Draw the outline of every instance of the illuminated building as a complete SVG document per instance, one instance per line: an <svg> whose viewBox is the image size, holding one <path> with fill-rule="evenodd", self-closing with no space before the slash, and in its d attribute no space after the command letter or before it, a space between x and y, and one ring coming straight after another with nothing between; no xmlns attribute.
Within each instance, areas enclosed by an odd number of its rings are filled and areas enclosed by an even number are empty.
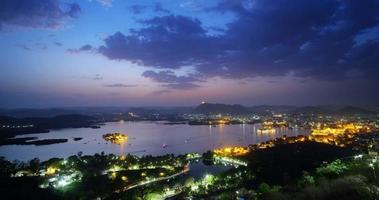
<svg viewBox="0 0 379 200"><path fill-rule="evenodd" d="M274 123L270 121L266 121L262 123L262 127L261 127L257 129L257 133L264 134L272 134L276 132L276 130L274 128Z"/></svg>
<svg viewBox="0 0 379 200"><path fill-rule="evenodd" d="M320 125L322 124L317 124L315 128L311 130L311 134L309 135L309 139L318 142L332 144L339 146L346 146L346 145L351 143L351 139L355 136L354 135L358 134L362 132L370 132L370 128L365 126L351 123L342 124L344 123L338 123L338 124L331 126L327 126L327 127Z"/></svg>
<svg viewBox="0 0 379 200"><path fill-rule="evenodd" d="M48 167L46 171L46 175L50 175L55 174L58 169L54 167Z"/></svg>
<svg viewBox="0 0 379 200"><path fill-rule="evenodd" d="M109 141L112 143L117 144L121 144L126 142L128 138L128 136L124 134L120 133L107 133L109 134L104 134L103 137L104 140Z"/></svg>
<svg viewBox="0 0 379 200"><path fill-rule="evenodd" d="M215 148L214 153L218 155L227 156L238 156L246 154L249 152L249 149L244 147L224 147L226 148L216 149Z"/></svg>

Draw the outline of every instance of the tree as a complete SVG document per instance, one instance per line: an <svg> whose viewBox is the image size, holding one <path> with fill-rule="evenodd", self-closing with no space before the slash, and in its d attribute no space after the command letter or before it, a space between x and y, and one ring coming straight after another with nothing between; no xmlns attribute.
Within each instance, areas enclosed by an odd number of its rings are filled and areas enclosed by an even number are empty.
<svg viewBox="0 0 379 200"><path fill-rule="evenodd" d="M163 200L164 198L163 199L162 195L155 193L150 193L146 195L145 199L150 200Z"/></svg>
<svg viewBox="0 0 379 200"><path fill-rule="evenodd" d="M40 160L37 158L35 158L29 161L29 166L31 170L33 173L37 173L39 169L40 165Z"/></svg>
<svg viewBox="0 0 379 200"><path fill-rule="evenodd" d="M306 171L304 171L302 177L298 182L298 186L301 187L303 187L313 185L315 184L315 180L313 176L311 175Z"/></svg>
<svg viewBox="0 0 379 200"><path fill-rule="evenodd" d="M262 194L264 194L270 192L271 188L270 187L267 183L263 182L258 186L258 192Z"/></svg>
<svg viewBox="0 0 379 200"><path fill-rule="evenodd" d="M342 163L341 160L337 159L331 163L325 166L326 167L317 168L317 174L321 176L324 176L328 178L333 178L337 177L342 174L342 173L348 169L346 165L347 164Z"/></svg>

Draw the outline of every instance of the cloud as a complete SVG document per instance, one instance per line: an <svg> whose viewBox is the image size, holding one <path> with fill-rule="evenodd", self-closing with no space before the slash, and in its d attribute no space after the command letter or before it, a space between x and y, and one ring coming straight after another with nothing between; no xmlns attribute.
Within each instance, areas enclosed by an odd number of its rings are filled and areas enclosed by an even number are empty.
<svg viewBox="0 0 379 200"><path fill-rule="evenodd" d="M138 87L138 85L136 84L129 84L115 83L116 84L111 84L105 85L105 87L116 88L127 88L134 87Z"/></svg>
<svg viewBox="0 0 379 200"><path fill-rule="evenodd" d="M5 25L20 26L24 27L56 29L64 25L64 24L68 19L77 18L81 10L79 5L75 3L63 3L58 0L2 0L0 3L0 28Z"/></svg>
<svg viewBox="0 0 379 200"><path fill-rule="evenodd" d="M140 21L148 27L133 31L131 35L124 35L120 31L104 39L105 45L99 47L98 51L105 56L111 59L120 60L126 60L141 64L145 66L151 66L159 68L167 68L176 69L188 65L197 65L201 63L206 63L219 53L222 53L219 43L220 41L207 36L205 31L201 26L201 22L196 19L189 18L182 16L168 15L170 16L156 17L148 20Z"/></svg>
<svg viewBox="0 0 379 200"><path fill-rule="evenodd" d="M229 23L224 31L216 35L210 35L199 20L195 18L172 14L138 21L143 24L143 28L130 30L129 34L117 32L104 39L104 44L98 48L98 52L112 60L126 60L145 66L153 67L157 69L178 69L188 66L192 66L201 79L185 82L190 88L189 82L196 85L196 81L216 76L235 79L263 76L288 76L305 77L320 80L338 80L352 78L351 72L358 73L360 78L379 79L378 63L379 37L357 44L355 38L370 29L379 26L379 5L377 0L354 1L316 0L309 1L297 0L267 0L245 1L229 1L225 0L210 10L220 13L233 13L236 17L235 21ZM167 71L162 74L150 72L144 75L159 83L161 78L155 76L174 76ZM167 83L167 87L178 87L170 85L176 83Z"/></svg>
<svg viewBox="0 0 379 200"><path fill-rule="evenodd" d="M196 88L200 86L194 83L194 82L198 82L203 81L197 78L193 75L183 76L179 76L175 75L173 71L167 71L169 70L156 72L154 71L148 70L143 73L142 76L150 79L156 82L163 83L162 86L171 89L183 89L183 90Z"/></svg>
<svg viewBox="0 0 379 200"><path fill-rule="evenodd" d="M128 8L132 11L133 14L140 14L144 12L148 7L149 6L141 5L133 5Z"/></svg>
<svg viewBox="0 0 379 200"><path fill-rule="evenodd" d="M175 83L165 84L161 85L167 88L178 90L185 90L192 89L200 87L199 85L193 83L185 82L182 83L178 82L180 83Z"/></svg>
<svg viewBox="0 0 379 200"><path fill-rule="evenodd" d="M191 10L194 11L201 11L205 9L204 4L204 2L196 0L184 0L180 3L180 7L186 8Z"/></svg>
<svg viewBox="0 0 379 200"><path fill-rule="evenodd" d="M92 46L87 44L87 45L82 46L79 50L82 51L88 51L93 50L93 47Z"/></svg>
<svg viewBox="0 0 379 200"><path fill-rule="evenodd" d="M97 0L97 2L99 2L102 6L111 7L112 5L112 1L114 0Z"/></svg>
<svg viewBox="0 0 379 200"><path fill-rule="evenodd" d="M15 46L22 49L30 51L28 50L46 50L48 48L46 44L41 42L35 42L37 43L29 44L16 44Z"/></svg>
<svg viewBox="0 0 379 200"><path fill-rule="evenodd" d="M27 51L32 50L28 45L22 44L18 44L15 46L24 50L29 50Z"/></svg>
<svg viewBox="0 0 379 200"><path fill-rule="evenodd" d="M45 43L41 42L38 42L33 45L38 49L43 50L49 49L48 48L48 47Z"/></svg>
<svg viewBox="0 0 379 200"><path fill-rule="evenodd" d="M99 80L103 80L103 78L100 74L96 74L95 77L92 78L92 80L97 80L95 81Z"/></svg>
<svg viewBox="0 0 379 200"><path fill-rule="evenodd" d="M163 7L161 3L160 2L156 2L154 5L154 9L152 9L156 12L169 13L170 13L170 11L164 8Z"/></svg>
<svg viewBox="0 0 379 200"><path fill-rule="evenodd" d="M157 13L166 13L166 14L170 13L170 11L164 8L160 2L157 2L152 5L153 6L147 5L140 5L138 4L130 6L129 8L132 12L134 14L141 14L148 10L148 9L153 11Z"/></svg>
<svg viewBox="0 0 379 200"><path fill-rule="evenodd" d="M103 76L100 74L95 74L94 76L85 75L83 76L78 77L81 79L91 80L98 81L103 80Z"/></svg>
<svg viewBox="0 0 379 200"><path fill-rule="evenodd" d="M87 44L85 45L84 45L81 47L77 49L68 49L66 50L70 53L74 53L87 52L93 52L97 50L92 46L88 44Z"/></svg>
<svg viewBox="0 0 379 200"><path fill-rule="evenodd" d="M59 47L61 47L63 44L59 42L54 42L55 45Z"/></svg>
<svg viewBox="0 0 379 200"><path fill-rule="evenodd" d="M170 93L173 91L166 89L162 90L153 91L151 94L152 96L156 96Z"/></svg>

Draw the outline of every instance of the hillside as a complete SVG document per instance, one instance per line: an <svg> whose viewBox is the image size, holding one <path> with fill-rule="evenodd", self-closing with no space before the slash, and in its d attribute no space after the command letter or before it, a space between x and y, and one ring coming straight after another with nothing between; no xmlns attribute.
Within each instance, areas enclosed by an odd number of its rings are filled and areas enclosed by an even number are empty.
<svg viewBox="0 0 379 200"><path fill-rule="evenodd" d="M223 104L203 103L198 106L194 108L193 112L195 113L202 114L235 114L247 114L249 113L249 109L241 105L236 104L232 105Z"/></svg>

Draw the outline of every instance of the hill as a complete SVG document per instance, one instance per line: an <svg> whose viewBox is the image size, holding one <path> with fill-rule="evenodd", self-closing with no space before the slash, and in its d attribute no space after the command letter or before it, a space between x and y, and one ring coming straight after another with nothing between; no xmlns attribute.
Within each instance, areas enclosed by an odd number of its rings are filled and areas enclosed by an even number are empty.
<svg viewBox="0 0 379 200"><path fill-rule="evenodd" d="M371 114L375 114L375 112L373 111L368 110L363 108L352 106L347 106L342 108L338 110L337 110L336 114L345 115L360 114L364 115Z"/></svg>
<svg viewBox="0 0 379 200"><path fill-rule="evenodd" d="M47 132L51 129L73 128L90 127L94 127L98 122L97 118L83 115L74 114L70 115L61 115L53 117L39 118L17 118L5 116L0 116L0 137L12 137L16 135L23 134L42 133Z"/></svg>
<svg viewBox="0 0 379 200"><path fill-rule="evenodd" d="M331 110L323 107L311 106L304 106L306 107L301 107L296 109L292 111L292 113L297 114L305 114L309 115L314 114L312 115L325 114L331 114L332 112Z"/></svg>
<svg viewBox="0 0 379 200"><path fill-rule="evenodd" d="M249 113L249 109L241 105L237 104L232 105L224 104L223 104L203 103L194 108L193 112L199 114L234 114L232 115L241 114L247 114Z"/></svg>

